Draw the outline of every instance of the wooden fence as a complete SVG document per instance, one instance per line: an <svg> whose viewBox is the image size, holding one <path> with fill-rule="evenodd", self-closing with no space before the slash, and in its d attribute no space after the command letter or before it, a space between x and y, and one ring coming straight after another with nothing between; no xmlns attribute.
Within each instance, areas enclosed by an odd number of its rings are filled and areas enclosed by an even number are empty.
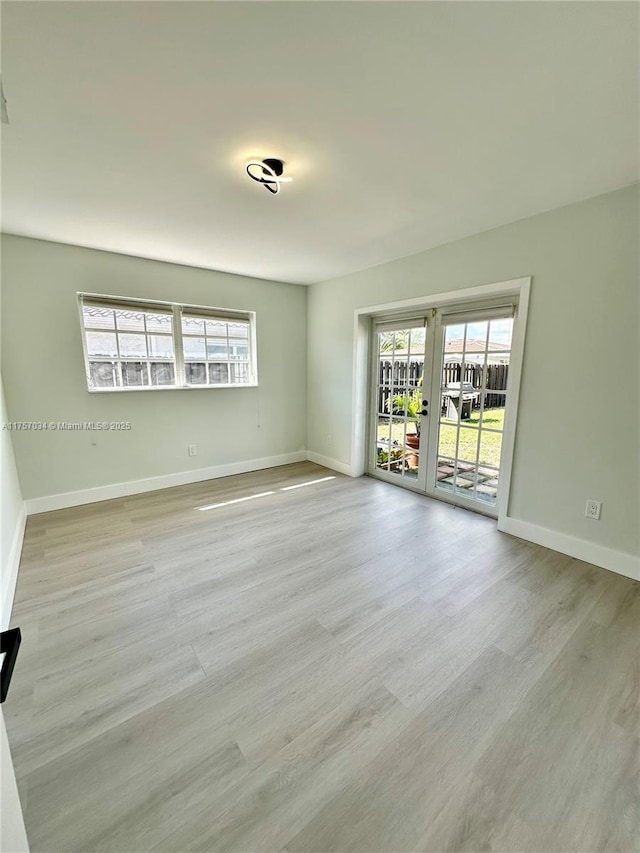
<svg viewBox="0 0 640 853"><path fill-rule="evenodd" d="M379 367L378 412L388 413L388 399L417 387L424 370L424 361L396 362L381 358ZM509 365L503 364L487 364L486 391L502 390L502 393L486 393L485 408L496 408L505 406L504 388L506 389ZM444 364L442 383L443 387L451 383L468 382L478 390L482 385L483 364L466 364L463 377L461 363L449 362ZM479 398L474 404L474 409L479 409L481 402Z"/></svg>

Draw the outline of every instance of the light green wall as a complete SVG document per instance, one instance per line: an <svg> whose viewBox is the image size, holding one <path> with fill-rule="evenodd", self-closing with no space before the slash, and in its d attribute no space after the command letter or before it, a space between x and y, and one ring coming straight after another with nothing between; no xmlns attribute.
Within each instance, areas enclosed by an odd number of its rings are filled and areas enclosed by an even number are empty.
<svg viewBox="0 0 640 853"><path fill-rule="evenodd" d="M305 449L306 430L306 288L13 236L2 235L2 323L3 372L8 412L13 421L132 421L131 432L15 432L14 447L25 499L278 455ZM259 388L151 391L99 394L87 392L76 294L83 291L241 309L256 311ZM187 457L187 444L198 444L198 456Z"/></svg>
<svg viewBox="0 0 640 853"><path fill-rule="evenodd" d="M354 309L526 276L533 277L531 292L509 515L530 523L631 554L638 553L639 422L638 417L638 187L632 187L528 219L310 288L308 308L308 450L351 465L351 450L354 337ZM583 517L587 497L603 501L602 518L598 523Z"/></svg>

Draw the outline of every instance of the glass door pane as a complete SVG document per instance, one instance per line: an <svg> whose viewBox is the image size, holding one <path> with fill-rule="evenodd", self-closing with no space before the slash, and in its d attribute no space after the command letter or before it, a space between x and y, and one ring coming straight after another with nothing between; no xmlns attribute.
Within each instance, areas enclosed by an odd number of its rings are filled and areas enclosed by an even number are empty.
<svg viewBox="0 0 640 853"><path fill-rule="evenodd" d="M374 465L376 472L407 481L418 481L421 438L420 434L425 356L426 330L423 324L419 326L376 332L375 393L375 420Z"/></svg>
<svg viewBox="0 0 640 853"><path fill-rule="evenodd" d="M513 318L505 318L445 326L443 342L443 359L437 452L436 489L466 501L479 502L486 506L495 506L497 501L505 408L507 401L507 381L509 369Z"/></svg>

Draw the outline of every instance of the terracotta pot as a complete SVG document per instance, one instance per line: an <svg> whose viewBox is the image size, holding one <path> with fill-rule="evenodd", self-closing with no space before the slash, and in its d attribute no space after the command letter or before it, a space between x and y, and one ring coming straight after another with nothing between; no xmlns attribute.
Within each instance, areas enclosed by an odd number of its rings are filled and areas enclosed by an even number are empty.
<svg viewBox="0 0 640 853"><path fill-rule="evenodd" d="M412 450L418 450L420 446L420 435L413 433L406 434L406 446ZM416 453L410 453L406 455L406 462L409 468L417 469L419 465L419 455Z"/></svg>

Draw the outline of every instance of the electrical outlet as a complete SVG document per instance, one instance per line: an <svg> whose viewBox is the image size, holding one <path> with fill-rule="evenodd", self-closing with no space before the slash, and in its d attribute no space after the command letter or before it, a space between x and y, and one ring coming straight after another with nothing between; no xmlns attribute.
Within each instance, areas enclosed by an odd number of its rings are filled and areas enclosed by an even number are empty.
<svg viewBox="0 0 640 853"><path fill-rule="evenodd" d="M586 504L585 515L587 517L595 520L599 520L601 515L601 507L602 505L600 501L592 500L588 500Z"/></svg>
<svg viewBox="0 0 640 853"><path fill-rule="evenodd" d="M197 445L195 444L191 444L189 445L188 446L188 455L192 457L197 455Z"/></svg>
<svg viewBox="0 0 640 853"><path fill-rule="evenodd" d="M326 444L328 448L332 447L333 443L333 436L329 433L326 437Z"/></svg>

